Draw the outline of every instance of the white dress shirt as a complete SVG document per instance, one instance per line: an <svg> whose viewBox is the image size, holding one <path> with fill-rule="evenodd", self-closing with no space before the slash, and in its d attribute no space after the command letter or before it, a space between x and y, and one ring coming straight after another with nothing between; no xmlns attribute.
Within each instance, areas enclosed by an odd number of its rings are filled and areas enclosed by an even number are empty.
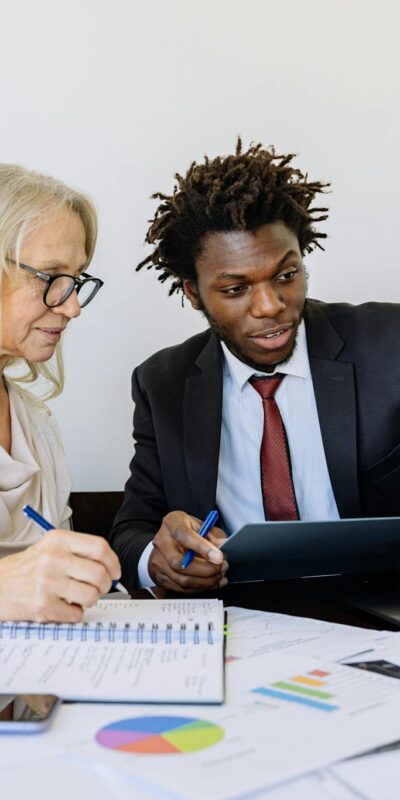
<svg viewBox="0 0 400 800"><path fill-rule="evenodd" d="M256 372L234 356L223 342L224 361L222 421L216 501L225 522L229 535L248 522L260 522L265 520L263 504L260 465L260 452L263 433L264 417L262 398L248 381ZM300 520L326 520L339 518L325 457L308 357L305 325L303 320L299 326L296 348L287 363L277 366L275 371L286 376L277 390L275 396L286 432L290 454L293 482ZM257 375L266 375L270 377L275 373L262 373L257 371Z"/></svg>
<svg viewBox="0 0 400 800"><path fill-rule="evenodd" d="M257 372L234 356L225 344L221 343L224 357L222 419L216 502L225 523L227 533L231 534L247 523L265 521L263 504L260 462L260 454L264 422L263 400L248 381L254 374L270 376L274 374ZM296 348L287 363L277 366L276 372L286 376L277 390L275 397L285 428L289 447L293 482L300 520L331 520L339 517L326 462L308 357L305 325L303 320L299 326ZM143 552L138 565L139 584L144 587L152 584L147 568L152 546L150 542Z"/></svg>

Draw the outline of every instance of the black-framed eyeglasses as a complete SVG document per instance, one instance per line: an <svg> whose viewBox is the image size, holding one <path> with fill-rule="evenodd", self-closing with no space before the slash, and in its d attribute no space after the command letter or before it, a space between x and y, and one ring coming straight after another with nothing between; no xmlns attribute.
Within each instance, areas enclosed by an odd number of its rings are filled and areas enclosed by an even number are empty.
<svg viewBox="0 0 400 800"><path fill-rule="evenodd" d="M75 289L79 304L82 309L91 302L104 283L101 279L93 277L88 274L83 272L80 276L73 276L65 274L50 275L20 262L11 259L7 259L9 262L14 264L38 278L46 282L43 294L43 301L47 307L52 308L62 305L71 295Z"/></svg>

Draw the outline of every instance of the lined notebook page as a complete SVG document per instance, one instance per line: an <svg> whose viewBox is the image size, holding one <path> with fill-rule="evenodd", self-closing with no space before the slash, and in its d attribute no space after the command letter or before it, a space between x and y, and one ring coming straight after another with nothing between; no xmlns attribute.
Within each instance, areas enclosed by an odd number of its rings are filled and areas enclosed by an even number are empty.
<svg viewBox="0 0 400 800"><path fill-rule="evenodd" d="M217 600L176 599L178 600L101 601L92 609L86 611L83 623L73 625L18 623L0 623L0 691L4 693L54 693L66 699L110 701L217 703L223 701L223 604Z"/></svg>

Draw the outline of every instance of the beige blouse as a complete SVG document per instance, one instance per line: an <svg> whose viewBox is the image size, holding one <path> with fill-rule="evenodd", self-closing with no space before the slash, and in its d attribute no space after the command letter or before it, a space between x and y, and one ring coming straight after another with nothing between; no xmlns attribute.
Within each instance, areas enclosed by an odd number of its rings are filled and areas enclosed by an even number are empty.
<svg viewBox="0 0 400 800"><path fill-rule="evenodd" d="M58 426L49 408L42 402L26 391L11 382L7 382L10 406L11 422L11 455L0 446L0 556L22 549L38 540L43 535L37 525L23 514L22 508L25 504L29 504L56 527L69 528L69 519L71 512L67 504L71 488L70 474L66 462Z"/></svg>

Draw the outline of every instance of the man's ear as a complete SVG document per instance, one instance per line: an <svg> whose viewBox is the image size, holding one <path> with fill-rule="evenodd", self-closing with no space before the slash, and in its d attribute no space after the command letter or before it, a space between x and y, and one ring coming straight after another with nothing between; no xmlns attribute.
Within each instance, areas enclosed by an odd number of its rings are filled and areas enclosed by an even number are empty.
<svg viewBox="0 0 400 800"><path fill-rule="evenodd" d="M183 282L183 287L185 296L190 302L192 306L195 310L201 310L201 304L196 284L192 280L185 279Z"/></svg>

